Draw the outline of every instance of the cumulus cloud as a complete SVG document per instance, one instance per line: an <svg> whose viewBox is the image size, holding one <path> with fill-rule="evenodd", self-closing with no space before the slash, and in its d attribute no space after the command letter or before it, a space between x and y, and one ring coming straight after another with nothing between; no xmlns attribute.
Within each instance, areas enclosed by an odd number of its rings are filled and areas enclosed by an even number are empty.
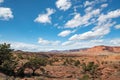
<svg viewBox="0 0 120 80"><path fill-rule="evenodd" d="M89 31L85 32L81 34L76 34L69 38L69 40L84 40L95 39L93 38L97 39L95 38L101 38L109 33L110 33L111 30L109 29L116 23L111 20L112 18L116 18L120 16L120 11L118 8L117 10L111 11L106 14L102 14L98 17L97 22L95 27ZM81 25L79 22L79 27ZM119 26L116 27L119 28ZM79 21L80 23L80 20Z"/></svg>
<svg viewBox="0 0 120 80"><path fill-rule="evenodd" d="M32 44L20 42L16 42L4 41L0 41L0 44L5 43L3 42L11 44L11 48L17 50L29 51L36 52L43 51L58 50L62 50L75 49L84 48L96 46L101 45L116 46L120 46L120 38L116 38L118 39L97 39L91 40L87 41L89 40L85 41L87 40L81 41L67 41L62 43L62 44L54 46L47 46L35 44Z"/></svg>
<svg viewBox="0 0 120 80"><path fill-rule="evenodd" d="M70 34L75 32L75 30L71 31L72 30L65 30L61 32L57 35L61 37L65 37L69 35Z"/></svg>
<svg viewBox="0 0 120 80"><path fill-rule="evenodd" d="M0 3L3 3L4 1L5 0L0 0Z"/></svg>
<svg viewBox="0 0 120 80"><path fill-rule="evenodd" d="M106 4L102 4L101 7L104 8L108 6L107 2Z"/></svg>
<svg viewBox="0 0 120 80"><path fill-rule="evenodd" d="M65 25L66 28L73 28L77 27L83 23L80 23L81 17L79 13L77 13L74 17L74 18L68 21Z"/></svg>
<svg viewBox="0 0 120 80"><path fill-rule="evenodd" d="M46 9L47 13L43 14L39 14L38 17L33 21L40 23L51 23L51 15L55 13L55 10L53 9L48 8Z"/></svg>
<svg viewBox="0 0 120 80"><path fill-rule="evenodd" d="M70 41L65 41L67 42L64 42L60 45L65 46L73 45L74 42Z"/></svg>
<svg viewBox="0 0 120 80"><path fill-rule="evenodd" d="M12 48L16 50L31 51L39 51L40 49L41 48L37 45L25 43L19 42L12 42L11 45Z"/></svg>
<svg viewBox="0 0 120 80"><path fill-rule="evenodd" d="M116 29L120 29L120 24L116 25L115 26Z"/></svg>
<svg viewBox="0 0 120 80"><path fill-rule="evenodd" d="M101 14L98 19L99 22L102 23L103 23L109 20L110 19L120 17L120 9L116 9L118 10L111 11L106 14Z"/></svg>
<svg viewBox="0 0 120 80"><path fill-rule="evenodd" d="M73 15L74 13L74 17L66 22L64 26L66 27L64 28L74 28L83 26L87 26L96 22L98 20L95 20L99 17L100 13L102 16L101 12L103 9L104 8L108 6L108 4L106 3L102 4L101 7L102 8L96 9L95 10L93 6L96 4L101 3L107 1L105 0L95 0L93 1L85 1L84 3L85 9L84 10L85 14L83 15L84 14L80 15L82 14L76 12L76 10L75 8Z"/></svg>
<svg viewBox="0 0 120 80"><path fill-rule="evenodd" d="M100 45L113 46L120 46L120 38L116 39L112 38L114 39L97 39L89 40L85 41L87 40L81 41L67 41L62 43L62 46L64 46L64 48L70 49L74 49L75 47L75 49L79 48L77 49L82 48L86 48Z"/></svg>
<svg viewBox="0 0 120 80"><path fill-rule="evenodd" d="M103 36L108 34L110 31L110 27L114 25L115 23L108 22L102 25L99 25L93 28L93 29L82 34L76 34L69 38L69 40L87 40L97 38L103 37Z"/></svg>
<svg viewBox="0 0 120 80"><path fill-rule="evenodd" d="M86 13L90 12L93 8L91 7L87 7L85 10Z"/></svg>
<svg viewBox="0 0 120 80"><path fill-rule="evenodd" d="M70 0L57 0L56 3L56 7L61 10L64 10L65 11L69 9L72 5Z"/></svg>
<svg viewBox="0 0 120 80"><path fill-rule="evenodd" d="M43 46L36 44L32 44L20 42L6 42L11 44L11 48L15 49L16 50L29 51L35 52L44 51L48 51L59 48L57 47L58 48L51 46L45 46L41 45Z"/></svg>
<svg viewBox="0 0 120 80"><path fill-rule="evenodd" d="M101 45L104 44L105 46L104 40L100 39L96 39L96 40L82 41L67 41L62 43L62 46L69 46L73 49L75 47L82 48L89 47L97 45Z"/></svg>
<svg viewBox="0 0 120 80"><path fill-rule="evenodd" d="M95 40L90 40L90 42L95 43L103 43L104 41L104 39L93 39Z"/></svg>
<svg viewBox="0 0 120 80"><path fill-rule="evenodd" d="M116 38L118 39L112 39L110 40L110 44L118 46L120 46L120 38Z"/></svg>
<svg viewBox="0 0 120 80"><path fill-rule="evenodd" d="M52 44L54 45L48 46L50 45L46 45L34 44L21 42L7 41L1 41L0 39L0 44L7 43L7 44L11 44L11 48L15 50L29 51L34 52L45 51L58 50L62 49L60 45L55 45L59 43L56 41L54 41L56 42Z"/></svg>
<svg viewBox="0 0 120 80"><path fill-rule="evenodd" d="M65 24L65 28L74 28L84 25L89 24L91 22L89 20L93 17L94 17L99 14L100 14L100 9L96 9L88 13L83 16L82 16L78 13L74 15L76 16L72 17L74 18L70 20Z"/></svg>
<svg viewBox="0 0 120 80"><path fill-rule="evenodd" d="M20 42L6 41L0 41L0 44L7 43L7 44L11 44L11 48L17 50L30 51L41 51L42 49L42 47L34 44L24 43L25 42Z"/></svg>
<svg viewBox="0 0 120 80"><path fill-rule="evenodd" d="M51 43L47 40L45 40L41 38L39 38L38 41L38 43L45 45L47 45Z"/></svg>
<svg viewBox="0 0 120 80"><path fill-rule="evenodd" d="M56 45L60 44L60 41L52 41L46 40L42 38L39 38L38 41L39 44L44 45Z"/></svg>
<svg viewBox="0 0 120 80"><path fill-rule="evenodd" d="M84 7L93 6L96 4L108 1L106 0L98 0L88 1L88 0L84 2ZM104 4L104 6L105 6L105 5Z"/></svg>
<svg viewBox="0 0 120 80"><path fill-rule="evenodd" d="M89 2L91 1L85 1L84 3L84 7L93 5L95 2L93 1Z"/></svg>
<svg viewBox="0 0 120 80"><path fill-rule="evenodd" d="M9 8L4 7L0 7L0 20L8 20L13 18L14 17L12 13L12 10Z"/></svg>

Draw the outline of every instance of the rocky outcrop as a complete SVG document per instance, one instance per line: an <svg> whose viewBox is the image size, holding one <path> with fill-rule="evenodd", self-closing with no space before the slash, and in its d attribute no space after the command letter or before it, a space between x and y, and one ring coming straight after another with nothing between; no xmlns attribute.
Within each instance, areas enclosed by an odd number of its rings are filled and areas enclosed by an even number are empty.
<svg viewBox="0 0 120 80"><path fill-rule="evenodd" d="M120 47L109 46L105 46L101 45L103 46L97 46L90 48L89 48L85 50L81 50L81 52L91 53L95 53L108 52L120 53Z"/></svg>

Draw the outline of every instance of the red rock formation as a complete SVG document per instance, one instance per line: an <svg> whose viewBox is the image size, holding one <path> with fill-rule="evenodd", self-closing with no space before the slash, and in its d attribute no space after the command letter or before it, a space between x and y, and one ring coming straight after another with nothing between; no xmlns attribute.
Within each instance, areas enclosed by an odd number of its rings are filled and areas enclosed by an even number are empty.
<svg viewBox="0 0 120 80"><path fill-rule="evenodd" d="M111 52L115 52L116 53L120 52L120 47L108 46L94 46L96 47L89 48L85 50L81 50L84 52L89 53L98 53L106 51Z"/></svg>
<svg viewBox="0 0 120 80"><path fill-rule="evenodd" d="M113 51L116 52L120 52L120 47L113 47Z"/></svg>

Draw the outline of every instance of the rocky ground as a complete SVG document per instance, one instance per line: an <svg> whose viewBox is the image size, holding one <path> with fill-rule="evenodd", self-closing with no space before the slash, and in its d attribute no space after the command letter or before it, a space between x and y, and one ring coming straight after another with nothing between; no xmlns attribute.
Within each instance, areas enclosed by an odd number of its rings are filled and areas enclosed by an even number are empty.
<svg viewBox="0 0 120 80"><path fill-rule="evenodd" d="M41 71L39 70L41 69L36 70L37 75L38 74L42 74L42 75L37 76L33 76L21 78L15 78L11 76L8 76L2 73L0 73L0 80L120 80L120 54L119 52L115 53L117 52L108 51L104 48L102 46L102 50L99 46L99 49L95 47L94 48L87 50L77 52L73 52L69 54L63 53L62 55L60 54L54 53L56 54L42 55L44 56L49 56L49 59L53 61L52 63L47 65L48 66L42 67L46 70L45 71L43 75ZM98 66L94 75L97 76L93 78L93 75L92 75L88 72L83 73L83 67L82 67L84 63L87 64L90 62L95 62L93 63L98 65ZM25 62L26 58L28 55L32 57L35 54L28 54L22 53L23 58L21 59L21 63L24 62ZM33 70L27 69L26 68L26 73L31 73L32 71ZM74 63L77 61L81 62L77 65ZM36 54L38 55L42 56L40 54ZM92 54L94 51L94 55ZM103 50L105 49L105 51ZM112 50L111 48L110 50ZM116 49L114 50L116 51Z"/></svg>

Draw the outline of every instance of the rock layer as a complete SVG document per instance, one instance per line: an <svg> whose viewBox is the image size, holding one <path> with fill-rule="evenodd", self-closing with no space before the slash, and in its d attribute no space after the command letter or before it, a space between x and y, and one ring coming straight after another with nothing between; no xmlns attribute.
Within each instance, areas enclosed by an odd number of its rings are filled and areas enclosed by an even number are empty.
<svg viewBox="0 0 120 80"><path fill-rule="evenodd" d="M109 46L105 46L101 45L103 46L97 46L83 50L81 50L81 52L88 53L95 53L108 52L116 53L120 53L120 47Z"/></svg>

